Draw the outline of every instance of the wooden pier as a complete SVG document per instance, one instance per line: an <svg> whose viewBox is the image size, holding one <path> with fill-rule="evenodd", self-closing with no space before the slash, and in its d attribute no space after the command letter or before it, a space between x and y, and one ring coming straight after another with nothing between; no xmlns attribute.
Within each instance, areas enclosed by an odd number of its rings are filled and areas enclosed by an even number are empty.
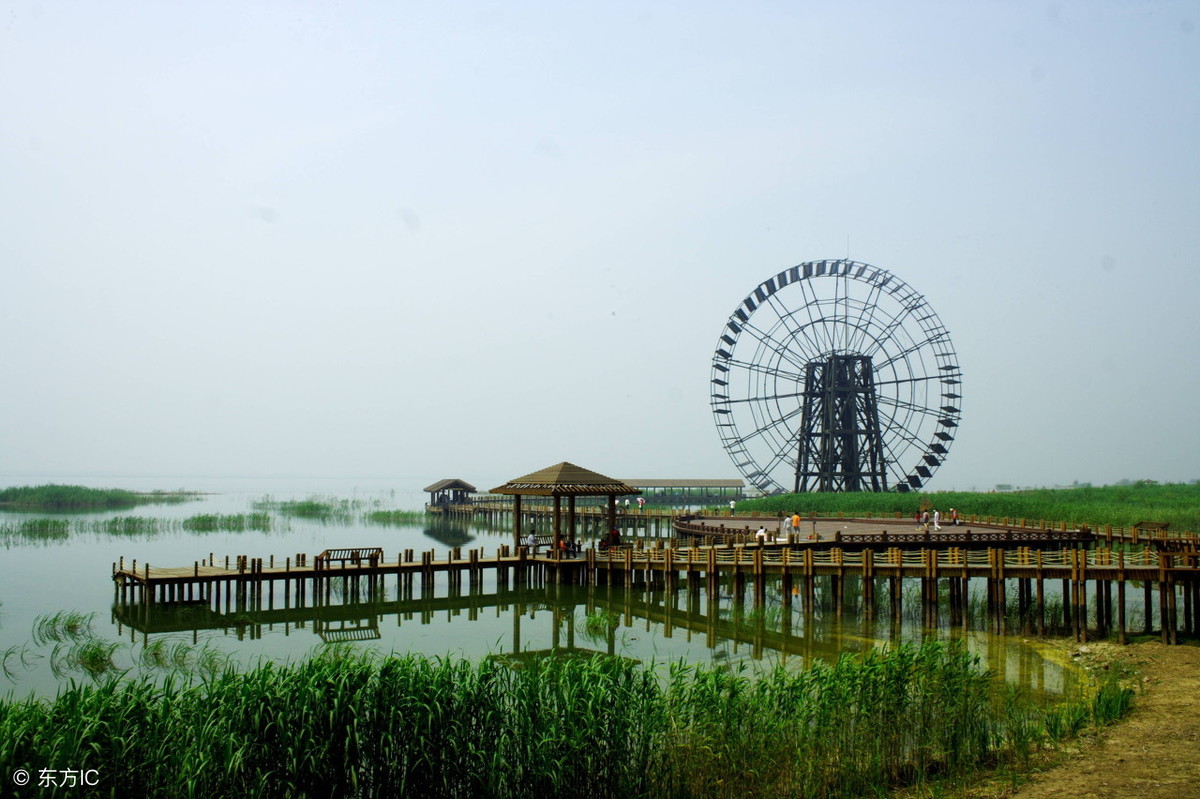
<svg viewBox="0 0 1200 799"><path fill-rule="evenodd" d="M1043 635L1047 627L1046 586L1061 585L1061 622L1080 641L1114 632L1121 644L1132 634L1151 635L1155 619L1163 643L1173 644L1200 631L1200 554L1164 552L1150 546L1086 549L1078 546L1050 549L1022 546L973 549L957 546L905 549L888 541L854 551L841 546L767 545L674 546L675 540L657 540L604 551L589 547L579 558L534 553L526 547L503 546L489 556L482 549L454 550L444 557L408 549L389 559L381 549L369 547L328 550L312 558L302 553L282 560L240 557L217 562L212 556L187 567L164 568L122 559L111 570L120 606L186 602L210 606L215 612L274 606L277 596L285 604L328 604L351 594L382 594L385 580L395 578L398 596L413 596L415 581L422 595L431 595L437 576L444 573L450 592L461 592L464 574L471 590L478 590L490 572L498 586L547 584L654 585L669 591L706 589L711 596L730 583L735 600L742 602L749 587L755 606L765 603L768 583L779 583L785 607L798 600L808 612L816 602L819 581L832 598L833 612L841 615L849 589L859 591L863 612L872 616L881 603L898 619L902 611L905 581L919 581L923 619L935 625L941 612L948 612L951 624L967 624L972 584L983 585L988 615L996 632L1005 632L1010 602L1015 599L1018 617L1030 620L1031 631ZM1142 630L1129 631L1130 589L1141 594Z"/></svg>

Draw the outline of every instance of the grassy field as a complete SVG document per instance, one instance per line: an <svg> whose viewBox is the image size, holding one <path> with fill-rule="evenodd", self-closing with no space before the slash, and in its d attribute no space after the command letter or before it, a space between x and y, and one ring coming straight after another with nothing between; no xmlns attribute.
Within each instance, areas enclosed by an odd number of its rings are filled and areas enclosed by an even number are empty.
<svg viewBox="0 0 1200 799"><path fill-rule="evenodd" d="M1094 527L1106 525L1129 526L1142 521L1169 521L1171 530L1200 532L1200 484L1156 484L1144 482L1123 486L1084 487L1060 489L1040 489L1010 492L832 493L787 494L737 502L737 513L791 513L827 515L840 512L849 517L889 517L899 512L905 519L924 509L940 509L944 519L950 507L956 508L960 514L1068 522L1073 526L1084 524Z"/></svg>

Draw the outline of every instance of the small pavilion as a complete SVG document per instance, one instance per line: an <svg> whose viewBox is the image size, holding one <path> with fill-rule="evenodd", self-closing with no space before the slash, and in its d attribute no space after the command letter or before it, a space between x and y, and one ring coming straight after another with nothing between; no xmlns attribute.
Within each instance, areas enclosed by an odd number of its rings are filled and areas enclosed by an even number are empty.
<svg viewBox="0 0 1200 799"><path fill-rule="evenodd" d="M575 504L577 496L607 496L607 526L611 529L616 525L616 496L641 494L641 491L613 478L602 475L567 462L562 462L536 472L513 479L501 486L491 489L491 493L513 495L514 540L517 547L521 545L521 496L554 497L553 527L554 543L556 548L562 538L561 517L561 501L564 496L568 499L567 516L567 527L573 541L575 526Z"/></svg>
<svg viewBox="0 0 1200 799"><path fill-rule="evenodd" d="M442 506L454 504L466 504L469 500L469 494L476 492L476 488L460 479L444 479L427 487L423 490L430 494L430 506Z"/></svg>

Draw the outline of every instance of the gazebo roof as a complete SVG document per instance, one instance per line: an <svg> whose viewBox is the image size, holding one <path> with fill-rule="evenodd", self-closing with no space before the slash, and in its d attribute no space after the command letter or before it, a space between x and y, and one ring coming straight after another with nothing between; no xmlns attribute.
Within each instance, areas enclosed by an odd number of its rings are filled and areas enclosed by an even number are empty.
<svg viewBox="0 0 1200 799"><path fill-rule="evenodd" d="M491 489L491 493L540 496L618 495L640 494L640 491L620 481L563 461L558 464L512 480L501 486Z"/></svg>
<svg viewBox="0 0 1200 799"><path fill-rule="evenodd" d="M463 490L471 492L478 490L473 486L460 479L444 479L426 487L423 492L435 492L445 490Z"/></svg>

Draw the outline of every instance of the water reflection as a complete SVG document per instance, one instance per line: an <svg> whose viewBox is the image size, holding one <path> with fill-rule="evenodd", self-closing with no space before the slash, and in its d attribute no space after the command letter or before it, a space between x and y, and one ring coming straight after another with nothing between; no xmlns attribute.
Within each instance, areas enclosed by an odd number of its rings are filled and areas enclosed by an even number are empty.
<svg viewBox="0 0 1200 799"><path fill-rule="evenodd" d="M1072 667L1045 658L1031 641L943 624L932 628L910 616L875 618L847 607L839 614L831 602L819 601L807 608L798 602L786 602L778 582L768 585L765 603L747 604L731 582L710 595L705 589L666 591L656 586L500 586L486 584L464 591L446 585L422 594L400 580L385 587L336 582L329 600L276 602L272 594L257 602L218 609L205 603L115 604L112 615L120 634L145 645L152 636L188 634L192 642L235 639L242 654L252 650L268 657L290 648L282 642L305 637L307 646L330 643L369 644L381 650L525 659L533 655L584 656L599 653L661 664L681 660L698 664L805 667L818 659L833 661L846 652L862 652L884 643L919 642L931 637L962 639L999 678L1037 692L1060 693L1075 679Z"/></svg>

